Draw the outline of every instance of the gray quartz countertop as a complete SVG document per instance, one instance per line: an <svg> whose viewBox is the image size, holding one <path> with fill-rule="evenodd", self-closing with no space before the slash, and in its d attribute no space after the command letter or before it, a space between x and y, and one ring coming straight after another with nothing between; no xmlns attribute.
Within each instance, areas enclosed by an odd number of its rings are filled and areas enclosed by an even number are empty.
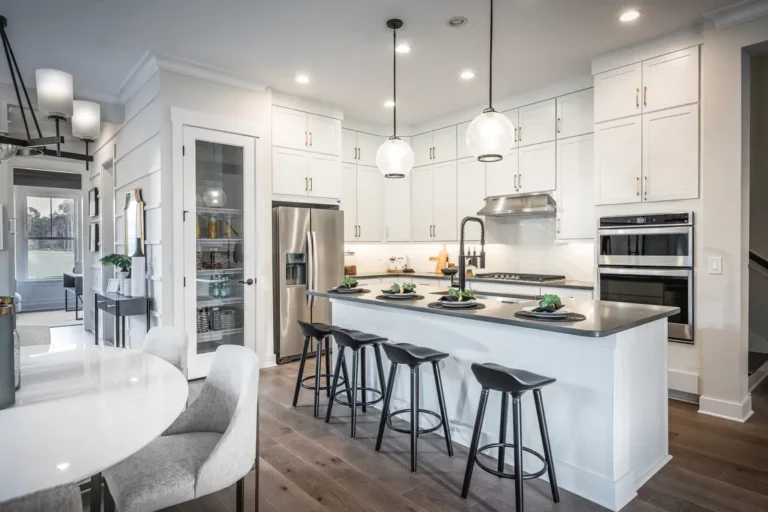
<svg viewBox="0 0 768 512"><path fill-rule="evenodd" d="M446 288L420 286L416 292L426 298L419 300L383 300L375 298L382 292L371 285L369 293L349 294L332 293L323 291L308 291L307 294L342 301L425 313L548 331L586 337L605 337L661 319L667 318L680 312L679 308L581 299L567 299L564 304L572 310L586 316L586 320L579 322L558 322L529 320L515 317L514 313L527 306L535 305L534 300L514 303L486 300L478 300L487 307L479 310L450 310L429 308L427 304L438 301L437 292L445 292Z"/></svg>
<svg viewBox="0 0 768 512"><path fill-rule="evenodd" d="M594 289L594 283L586 281L565 280L542 282L515 280L504 280L473 277L467 277L468 281L493 283L502 284L509 284L533 286L541 286L583 289L590 290ZM379 273L361 273L354 276L360 279L369 278L387 278L410 277L440 279L450 279L450 277L439 273L430 272L396 273L381 272ZM484 269L481 273L487 273Z"/></svg>

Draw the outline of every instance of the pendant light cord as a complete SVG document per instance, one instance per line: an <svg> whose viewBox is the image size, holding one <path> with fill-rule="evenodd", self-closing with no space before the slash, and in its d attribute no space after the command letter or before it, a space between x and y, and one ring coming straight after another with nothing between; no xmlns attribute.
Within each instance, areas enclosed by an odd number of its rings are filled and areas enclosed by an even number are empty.
<svg viewBox="0 0 768 512"><path fill-rule="evenodd" d="M490 0L490 30L489 53L489 110L493 110L492 103L492 94L493 72L493 32L494 10L494 1Z"/></svg>
<svg viewBox="0 0 768 512"><path fill-rule="evenodd" d="M396 29L393 29L393 100L394 104L393 109L393 137L397 138L397 117L396 113L397 109L397 103L396 96L397 92L396 69Z"/></svg>

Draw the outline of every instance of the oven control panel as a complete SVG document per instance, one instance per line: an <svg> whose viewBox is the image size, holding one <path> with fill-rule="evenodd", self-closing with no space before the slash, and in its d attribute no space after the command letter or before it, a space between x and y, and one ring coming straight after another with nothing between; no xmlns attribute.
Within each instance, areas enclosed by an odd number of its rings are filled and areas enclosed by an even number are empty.
<svg viewBox="0 0 768 512"><path fill-rule="evenodd" d="M602 217L600 220L600 228L623 227L660 226L685 226L692 225L693 221L693 212L685 212L683 213L659 214L644 215L624 216Z"/></svg>

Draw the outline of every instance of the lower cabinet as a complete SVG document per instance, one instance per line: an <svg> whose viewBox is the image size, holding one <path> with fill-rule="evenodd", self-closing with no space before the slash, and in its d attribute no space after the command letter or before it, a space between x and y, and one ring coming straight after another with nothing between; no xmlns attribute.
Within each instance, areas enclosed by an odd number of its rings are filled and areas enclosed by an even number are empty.
<svg viewBox="0 0 768 512"><path fill-rule="evenodd" d="M468 216L475 217L485 204L486 190L486 165L475 158L468 158L458 161L457 182L458 193L457 206L457 224L459 230L461 221ZM472 241L479 241L481 237L481 228L476 222L466 224L465 235L465 240ZM456 237L461 237L459 232Z"/></svg>
<svg viewBox="0 0 768 512"><path fill-rule="evenodd" d="M341 197L342 191L342 166L340 157L313 153L305 151L274 147L272 157L273 183L273 193L278 194L337 199Z"/></svg>
<svg viewBox="0 0 768 512"><path fill-rule="evenodd" d="M556 200L557 204L556 223L556 236L557 240L582 239L591 239L595 237L596 231L596 222L594 192L594 139L593 134L558 140L557 145L557 185Z"/></svg>
<svg viewBox="0 0 768 512"><path fill-rule="evenodd" d="M348 164L344 164L343 171L343 192L341 208L344 212L344 223L345 241L352 242L379 242L383 240L383 177L376 167Z"/></svg>
<svg viewBox="0 0 768 512"><path fill-rule="evenodd" d="M411 221L413 241L455 241L457 237L457 166L455 161L451 161L415 169L411 173Z"/></svg>

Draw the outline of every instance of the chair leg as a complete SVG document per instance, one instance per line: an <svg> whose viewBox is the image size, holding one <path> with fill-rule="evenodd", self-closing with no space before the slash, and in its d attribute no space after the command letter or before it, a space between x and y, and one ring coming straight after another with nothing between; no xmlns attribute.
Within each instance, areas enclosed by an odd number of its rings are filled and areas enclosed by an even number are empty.
<svg viewBox="0 0 768 512"><path fill-rule="evenodd" d="M314 418L319 418L319 399L321 383L322 354L322 339L316 340L315 375L314 400Z"/></svg>
<svg viewBox="0 0 768 512"><path fill-rule="evenodd" d="M524 502L524 498L523 475L524 477L523 463L521 411L521 396L513 396L513 424L514 446L515 482L515 502L517 511L523 512Z"/></svg>
<svg viewBox="0 0 768 512"><path fill-rule="evenodd" d="M477 450L478 446L489 393L489 389L483 387L481 394L476 420L471 441L461 496L466 499L468 495L471 480L477 454Z"/></svg>
<svg viewBox="0 0 768 512"><path fill-rule="evenodd" d="M331 398L328 403L325 422L329 423L331 417L332 409L334 402L334 398L336 394L338 385L339 375L344 362L344 353L345 347L340 347L333 378L331 393Z"/></svg>
<svg viewBox="0 0 768 512"><path fill-rule="evenodd" d="M348 403L351 404L352 400L352 394L350 390L350 382L347 365L345 358L342 354L343 354L344 347L342 347L339 356L342 361L342 376L343 374L345 388L347 392Z"/></svg>
<svg viewBox="0 0 768 512"><path fill-rule="evenodd" d="M102 473L98 473L91 477L90 486L90 506L91 510L101 511L102 483Z"/></svg>
<svg viewBox="0 0 768 512"><path fill-rule="evenodd" d="M104 512L115 512L116 508L115 502L113 496L112 496L108 486L105 481L104 488Z"/></svg>
<svg viewBox="0 0 768 512"><path fill-rule="evenodd" d="M552 456L547 424L544 409L541 391L542 390L538 389L534 391L534 398L535 402L545 458L548 464L548 474L554 502L560 503L559 490L557 484L553 458Z"/></svg>
<svg viewBox="0 0 768 512"><path fill-rule="evenodd" d="M244 486L244 477L237 481L236 486L236 508L237 512L245 512Z"/></svg>
<svg viewBox="0 0 768 512"><path fill-rule="evenodd" d="M411 369L411 377L410 381L411 387L411 433L410 438L411 460L411 472L417 472L417 450L419 423L419 368L417 367Z"/></svg>
<svg viewBox="0 0 768 512"><path fill-rule="evenodd" d="M305 337L305 341L302 352L297 378L294 395L292 406L295 407L297 406L297 402L301 386L301 380L303 376L309 344L309 337Z"/></svg>
<svg viewBox="0 0 768 512"><path fill-rule="evenodd" d="M386 394L387 389L383 367L380 344L374 344L374 352L376 360L377 366L377 370L379 378L379 382L381 389L382 396Z"/></svg>
<svg viewBox="0 0 768 512"><path fill-rule="evenodd" d="M389 378L384 397L382 408L382 412L379 426L375 451L380 451L382 443L387 419L389 412L393 386L395 380L397 368L397 364L393 363L391 365Z"/></svg>
<svg viewBox="0 0 768 512"><path fill-rule="evenodd" d="M367 407L365 403L367 398L367 394L365 390L366 384L366 376L367 372L366 363L366 347L362 346L359 351L360 359L360 378L362 390L361 389L362 410L363 414L367 412Z"/></svg>
<svg viewBox="0 0 768 512"><path fill-rule="evenodd" d="M449 456L453 456L452 437L451 439L450 427L445 404L444 394L439 366L437 362L433 362L432 365L438 396L438 400L443 426L447 449Z"/></svg>
<svg viewBox="0 0 768 512"><path fill-rule="evenodd" d="M353 351L353 360L351 390L352 397L351 408L351 437L356 438L356 423L357 401L358 373L359 359L360 351Z"/></svg>
<svg viewBox="0 0 768 512"><path fill-rule="evenodd" d="M331 340L330 336L325 336L325 362L326 384L326 391L327 397L330 397L330 393L331 367L330 358Z"/></svg>
<svg viewBox="0 0 768 512"><path fill-rule="evenodd" d="M508 406L508 394L502 391L500 418L500 426L499 443L506 443L507 439L507 428ZM497 469L500 473L504 471L505 463L505 447L501 446L498 452L498 464Z"/></svg>

